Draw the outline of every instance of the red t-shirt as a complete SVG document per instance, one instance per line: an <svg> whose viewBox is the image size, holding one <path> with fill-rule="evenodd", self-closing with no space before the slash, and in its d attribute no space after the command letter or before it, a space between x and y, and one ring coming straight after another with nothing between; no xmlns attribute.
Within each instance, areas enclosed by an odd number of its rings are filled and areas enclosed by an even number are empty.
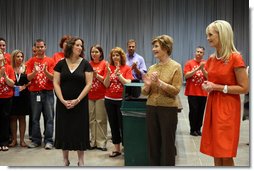
<svg viewBox="0 0 254 171"><path fill-rule="evenodd" d="M122 94L124 89L124 85L119 81L118 77L114 74L116 67L112 65L109 66L111 70L110 77L110 84L108 88L106 88L105 98L106 97L108 97L114 99L118 99L122 98ZM121 64L120 68L120 72L125 79L133 79L131 67L130 67L127 65L122 66ZM107 70L104 75L104 80L106 77Z"/></svg>
<svg viewBox="0 0 254 171"><path fill-rule="evenodd" d="M47 78L43 70L44 65L47 64L48 73L49 72L53 74L54 63L52 59L48 57L41 58L35 57L33 57L29 59L26 64L27 66L26 74L31 74L34 68L35 63L37 63L40 69L38 73L36 75L31 81L31 83L29 87L29 91L34 91L49 90L53 90L53 81Z"/></svg>
<svg viewBox="0 0 254 171"><path fill-rule="evenodd" d="M98 79L94 77L93 79L92 86L92 87L89 92L88 97L91 100L95 100L102 99L104 98L106 89L103 83L98 80ZM106 64L105 60L100 61L99 63L95 63L92 61L89 62L90 64L93 68L93 70L96 70L99 75L104 76L104 75L106 71Z"/></svg>
<svg viewBox="0 0 254 171"><path fill-rule="evenodd" d="M8 86L5 81L5 79L6 78L2 77L0 79L0 98L11 98L13 95L13 87ZM6 64L5 65L1 67L0 65L0 70L3 67L5 67L5 71L8 77L15 82L15 77L13 68L10 65Z"/></svg>
<svg viewBox="0 0 254 171"><path fill-rule="evenodd" d="M207 96L207 92L202 89L202 84L206 79L201 70L198 70L194 75L186 80L186 84L185 93L186 96ZM200 62L197 62L197 61L193 59L186 62L184 69L184 74L193 70L199 67L200 66ZM205 62L205 60L200 61L203 62Z"/></svg>
<svg viewBox="0 0 254 171"><path fill-rule="evenodd" d="M62 52L57 52L52 56L53 62L54 60L55 66L60 60L64 59L64 53Z"/></svg>
<svg viewBox="0 0 254 171"><path fill-rule="evenodd" d="M10 65L11 65L11 55L9 53L5 53L4 56L7 64Z"/></svg>

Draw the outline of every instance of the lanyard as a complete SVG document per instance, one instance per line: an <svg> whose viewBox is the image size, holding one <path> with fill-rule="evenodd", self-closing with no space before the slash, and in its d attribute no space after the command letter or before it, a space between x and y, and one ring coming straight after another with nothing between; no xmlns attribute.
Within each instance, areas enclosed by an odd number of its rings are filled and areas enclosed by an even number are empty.
<svg viewBox="0 0 254 171"><path fill-rule="evenodd" d="M17 82L19 82L21 75L21 73L17 74L19 73L15 74Z"/></svg>
<svg viewBox="0 0 254 171"><path fill-rule="evenodd" d="M21 74L23 71L23 67L21 66L17 72L18 73L15 73L16 78L17 82L19 82L21 75Z"/></svg>

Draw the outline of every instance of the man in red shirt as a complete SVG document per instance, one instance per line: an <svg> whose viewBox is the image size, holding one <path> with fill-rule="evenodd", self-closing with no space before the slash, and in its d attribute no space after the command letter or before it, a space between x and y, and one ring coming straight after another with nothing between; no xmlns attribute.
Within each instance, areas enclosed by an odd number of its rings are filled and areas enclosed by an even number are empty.
<svg viewBox="0 0 254 171"><path fill-rule="evenodd" d="M194 59L192 59L186 62L184 69L184 76L186 80L186 82L185 95L188 96L189 110L190 133L190 135L195 136L201 136L201 132L200 130L202 126L204 111L206 103L206 98L207 94L202 88L202 84L207 78L207 76L204 71L205 60L203 59L205 48L201 46L196 47L196 51Z"/></svg>
<svg viewBox="0 0 254 171"><path fill-rule="evenodd" d="M54 124L53 120L54 116L54 103L53 84L52 79L53 81L53 70L54 64L53 60L45 55L46 47L45 42L41 39L37 39L34 44L36 51L36 56L30 58L27 62L27 71L26 71L28 79L31 83L29 87L29 91L31 92L31 96L32 118L32 143L27 146L30 148L34 148L40 146L42 142L42 138L40 128L40 118L42 112L44 117L45 132L44 141L45 145L45 149L52 149L53 145L53 132Z"/></svg>

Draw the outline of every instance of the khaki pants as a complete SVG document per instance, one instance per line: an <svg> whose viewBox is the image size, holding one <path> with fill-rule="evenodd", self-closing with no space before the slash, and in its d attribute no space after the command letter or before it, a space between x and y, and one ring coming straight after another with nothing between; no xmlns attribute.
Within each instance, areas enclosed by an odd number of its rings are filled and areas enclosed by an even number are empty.
<svg viewBox="0 0 254 171"><path fill-rule="evenodd" d="M107 114L105 109L104 100L105 99L100 99L98 100L89 100L89 122L91 134L91 147L97 147L104 148L106 147L107 139Z"/></svg>

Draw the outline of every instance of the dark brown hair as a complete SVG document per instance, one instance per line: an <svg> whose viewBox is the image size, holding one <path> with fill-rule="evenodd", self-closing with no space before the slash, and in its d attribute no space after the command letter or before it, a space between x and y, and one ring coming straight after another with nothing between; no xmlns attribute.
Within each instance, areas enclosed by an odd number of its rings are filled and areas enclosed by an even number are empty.
<svg viewBox="0 0 254 171"><path fill-rule="evenodd" d="M66 43L67 43L66 46L65 51L64 49L64 54L65 58L70 58L70 57L73 53L73 48L75 44L75 43L77 40L81 40L82 44L82 50L80 56L80 57L84 58L85 57L84 54L84 42L81 38L77 37L73 37L69 39L68 39Z"/></svg>
<svg viewBox="0 0 254 171"><path fill-rule="evenodd" d="M104 58L104 53L102 47L98 44L91 46L90 51L90 58L93 62L93 59L91 55L92 49L93 48L95 48L99 50L101 54L99 60L100 61L102 61Z"/></svg>
<svg viewBox="0 0 254 171"><path fill-rule="evenodd" d="M71 38L71 36L69 35L64 35L61 39L59 45L59 46L62 50L63 46L63 45L66 40Z"/></svg>

